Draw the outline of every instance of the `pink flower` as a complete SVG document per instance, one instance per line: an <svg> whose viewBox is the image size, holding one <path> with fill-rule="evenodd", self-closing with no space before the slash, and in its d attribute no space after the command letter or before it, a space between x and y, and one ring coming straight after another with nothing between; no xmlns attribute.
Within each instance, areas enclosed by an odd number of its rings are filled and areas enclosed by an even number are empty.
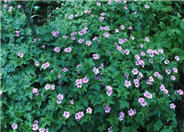
<svg viewBox="0 0 184 132"><path fill-rule="evenodd" d="M63 37L62 35L63 39L64 39L68 38L67 37L65 34Z"/></svg>
<svg viewBox="0 0 184 132"><path fill-rule="evenodd" d="M37 60L35 63L35 66L39 67L37 66L39 66L39 62Z"/></svg>
<svg viewBox="0 0 184 132"><path fill-rule="evenodd" d="M170 109L175 109L175 107L176 107L174 103L171 103L170 105Z"/></svg>
<svg viewBox="0 0 184 132"><path fill-rule="evenodd" d="M118 118L121 122L124 118L124 114L125 116L124 112L120 112L119 114L119 118Z"/></svg>
<svg viewBox="0 0 184 132"><path fill-rule="evenodd" d="M140 60L140 56L139 55L135 55L136 60Z"/></svg>
<svg viewBox="0 0 184 132"><path fill-rule="evenodd" d="M59 31L53 31L52 33L53 37L57 38L59 34Z"/></svg>
<svg viewBox="0 0 184 132"><path fill-rule="evenodd" d="M20 3L17 7L20 8L21 8L21 7Z"/></svg>
<svg viewBox="0 0 184 132"><path fill-rule="evenodd" d="M129 26L129 30L132 30L132 26Z"/></svg>
<svg viewBox="0 0 184 132"><path fill-rule="evenodd" d="M104 16L105 16L105 13L103 12L99 15Z"/></svg>
<svg viewBox="0 0 184 132"><path fill-rule="evenodd" d="M164 63L167 64L169 63L169 60L165 60Z"/></svg>
<svg viewBox="0 0 184 132"><path fill-rule="evenodd" d="M109 5L113 3L112 2L111 0L108 0L108 3Z"/></svg>
<svg viewBox="0 0 184 132"><path fill-rule="evenodd" d="M51 86L49 85L51 84L46 84L45 89L48 90L49 90Z"/></svg>
<svg viewBox="0 0 184 132"><path fill-rule="evenodd" d="M94 73L97 74L99 73L99 68L94 67L93 70Z"/></svg>
<svg viewBox="0 0 184 132"><path fill-rule="evenodd" d="M131 86L131 82L126 80L125 79L125 84L123 84L127 87L130 87Z"/></svg>
<svg viewBox="0 0 184 132"><path fill-rule="evenodd" d="M69 17L70 20L73 19L73 15L72 13Z"/></svg>
<svg viewBox="0 0 184 132"><path fill-rule="evenodd" d="M121 0L115 0L116 3L121 3Z"/></svg>
<svg viewBox="0 0 184 132"><path fill-rule="evenodd" d="M122 47L117 45L117 49L118 51L122 51Z"/></svg>
<svg viewBox="0 0 184 132"><path fill-rule="evenodd" d="M144 108L147 104L147 103L144 99L144 97L143 99L142 97L138 99L138 101Z"/></svg>
<svg viewBox="0 0 184 132"><path fill-rule="evenodd" d="M146 4L145 7L147 9L149 9L149 5Z"/></svg>
<svg viewBox="0 0 184 132"><path fill-rule="evenodd" d="M59 53L60 51L60 47L55 47L54 50L55 52Z"/></svg>
<svg viewBox="0 0 184 132"><path fill-rule="evenodd" d="M136 75L138 74L138 71L135 67L132 71L133 74Z"/></svg>
<svg viewBox="0 0 184 132"><path fill-rule="evenodd" d="M113 132L113 131L112 127L109 127L108 130L108 132Z"/></svg>
<svg viewBox="0 0 184 132"><path fill-rule="evenodd" d="M99 55L97 54L93 54L93 58L94 60L98 60L99 59Z"/></svg>
<svg viewBox="0 0 184 132"><path fill-rule="evenodd" d="M84 115L85 114L81 111L79 111L79 112L75 114L75 118L76 120L80 120Z"/></svg>
<svg viewBox="0 0 184 132"><path fill-rule="evenodd" d="M22 58L24 54L19 51L18 50L18 55L21 59Z"/></svg>
<svg viewBox="0 0 184 132"><path fill-rule="evenodd" d="M74 100L73 99L69 101L71 102L69 103L74 104Z"/></svg>
<svg viewBox="0 0 184 132"><path fill-rule="evenodd" d="M123 31L125 29L124 25L121 25L120 27Z"/></svg>
<svg viewBox="0 0 184 132"><path fill-rule="evenodd" d="M136 110L130 109L128 112L128 113L130 116L134 116L136 114Z"/></svg>
<svg viewBox="0 0 184 132"><path fill-rule="evenodd" d="M62 70L64 72L68 72L68 70L65 66Z"/></svg>
<svg viewBox="0 0 184 132"><path fill-rule="evenodd" d="M111 109L111 107L106 105L105 104L104 111L105 109L105 113L110 113Z"/></svg>
<svg viewBox="0 0 184 132"><path fill-rule="evenodd" d="M71 47L67 47L69 48L65 48L64 51L65 52L69 53L73 50L72 49Z"/></svg>
<svg viewBox="0 0 184 132"><path fill-rule="evenodd" d="M148 37L146 37L145 40L146 42L150 42L150 41Z"/></svg>
<svg viewBox="0 0 184 132"><path fill-rule="evenodd" d="M55 89L55 85L53 85L55 84L51 85L51 89L54 90Z"/></svg>
<svg viewBox="0 0 184 132"><path fill-rule="evenodd" d="M161 83L160 89L162 92L165 88L166 87L162 84Z"/></svg>
<svg viewBox="0 0 184 132"><path fill-rule="evenodd" d="M174 75L171 75L171 80L174 80L172 81L176 80L176 77Z"/></svg>
<svg viewBox="0 0 184 132"><path fill-rule="evenodd" d="M57 105L58 104L61 104L62 100L56 100Z"/></svg>
<svg viewBox="0 0 184 132"><path fill-rule="evenodd" d="M104 19L104 17L100 17L99 20L102 22Z"/></svg>
<svg viewBox="0 0 184 132"><path fill-rule="evenodd" d="M12 12L13 7L11 5L8 10L8 12Z"/></svg>
<svg viewBox="0 0 184 132"><path fill-rule="evenodd" d="M174 73L178 73L178 70L175 66L173 69Z"/></svg>
<svg viewBox="0 0 184 132"><path fill-rule="evenodd" d="M119 29L115 29L115 32L119 32Z"/></svg>
<svg viewBox="0 0 184 132"><path fill-rule="evenodd" d="M171 70L167 69L165 69L165 72L169 75L171 72Z"/></svg>
<svg viewBox="0 0 184 132"><path fill-rule="evenodd" d="M142 51L141 54L141 56L145 56L145 52Z"/></svg>
<svg viewBox="0 0 184 132"><path fill-rule="evenodd" d="M48 68L50 66L49 62L47 62L43 64L42 67L44 69Z"/></svg>
<svg viewBox="0 0 184 132"><path fill-rule="evenodd" d="M153 98L152 97L152 94L147 91L145 93L144 91L144 96L149 99Z"/></svg>
<svg viewBox="0 0 184 132"><path fill-rule="evenodd" d="M127 6L124 6L124 9L127 10L128 9Z"/></svg>
<svg viewBox="0 0 184 132"><path fill-rule="evenodd" d="M106 86L107 91L108 90L112 90L112 87L110 86Z"/></svg>
<svg viewBox="0 0 184 132"><path fill-rule="evenodd" d="M162 50L164 49L158 49L158 53L159 51L162 55L164 51Z"/></svg>
<svg viewBox="0 0 184 132"><path fill-rule="evenodd" d="M178 61L180 60L179 56L175 56L175 60Z"/></svg>
<svg viewBox="0 0 184 132"><path fill-rule="evenodd" d="M91 45L91 41L86 41L86 45L89 46Z"/></svg>
<svg viewBox="0 0 184 132"><path fill-rule="evenodd" d="M38 121L36 120L34 120L34 124L38 124Z"/></svg>
<svg viewBox="0 0 184 132"><path fill-rule="evenodd" d="M112 92L112 90L109 90L106 92L108 96L111 96Z"/></svg>
<svg viewBox="0 0 184 132"><path fill-rule="evenodd" d="M83 43L84 39L79 39L78 41L81 45Z"/></svg>
<svg viewBox="0 0 184 132"><path fill-rule="evenodd" d="M138 12L133 12L134 15L138 14L136 13Z"/></svg>
<svg viewBox="0 0 184 132"><path fill-rule="evenodd" d="M58 78L59 79L62 77L59 73Z"/></svg>
<svg viewBox="0 0 184 132"><path fill-rule="evenodd" d="M58 100L63 100L64 98L65 97L61 94L58 94L57 97Z"/></svg>
<svg viewBox="0 0 184 132"><path fill-rule="evenodd" d="M178 90L175 91L180 95L183 95L183 90L180 89Z"/></svg>
<svg viewBox="0 0 184 132"><path fill-rule="evenodd" d="M13 130L16 130L18 127L19 126L15 123L14 122L11 126Z"/></svg>
<svg viewBox="0 0 184 132"><path fill-rule="evenodd" d="M88 107L86 110L86 113L92 114L92 108Z"/></svg>
<svg viewBox="0 0 184 132"><path fill-rule="evenodd" d="M70 113L68 111L64 111L63 115L67 120L70 116Z"/></svg>
<svg viewBox="0 0 184 132"><path fill-rule="evenodd" d="M4 4L3 7L6 8L7 6L7 4Z"/></svg>
<svg viewBox="0 0 184 132"><path fill-rule="evenodd" d="M122 40L120 37L119 42L119 44L123 44L125 42L123 38Z"/></svg>
<svg viewBox="0 0 184 132"><path fill-rule="evenodd" d="M109 29L110 31L109 26L105 26L104 29L105 31L109 31Z"/></svg>
<svg viewBox="0 0 184 132"><path fill-rule="evenodd" d="M39 132L46 132L45 129L41 128L40 127Z"/></svg>
<svg viewBox="0 0 184 132"><path fill-rule="evenodd" d="M110 36L110 34L109 33L105 33L102 35L106 38Z"/></svg>
<svg viewBox="0 0 184 132"><path fill-rule="evenodd" d="M37 88L33 88L32 92L33 90L33 93L37 93L38 91L38 89Z"/></svg>
<svg viewBox="0 0 184 132"><path fill-rule="evenodd" d="M97 2L97 6L100 6L102 4L99 2Z"/></svg>
<svg viewBox="0 0 184 132"><path fill-rule="evenodd" d="M87 77L84 77L82 80L83 83L88 83L88 81L89 81Z"/></svg>
<svg viewBox="0 0 184 132"><path fill-rule="evenodd" d="M38 124L33 124L32 130L35 131L39 129L38 126Z"/></svg>
<svg viewBox="0 0 184 132"><path fill-rule="evenodd" d="M83 80L82 79L78 79L77 78L76 83L77 88L81 88L82 86Z"/></svg>

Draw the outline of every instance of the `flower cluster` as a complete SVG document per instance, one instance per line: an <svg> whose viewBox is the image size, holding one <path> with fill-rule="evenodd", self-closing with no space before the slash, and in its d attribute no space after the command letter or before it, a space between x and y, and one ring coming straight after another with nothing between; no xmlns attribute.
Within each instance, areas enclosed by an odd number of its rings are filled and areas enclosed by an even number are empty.
<svg viewBox="0 0 184 132"><path fill-rule="evenodd" d="M32 90L34 94L36 94L37 97L39 94L39 92L37 88L33 88L33 90Z"/></svg>
<svg viewBox="0 0 184 132"><path fill-rule="evenodd" d="M57 38L59 34L59 31L53 31L52 33L53 37Z"/></svg>
<svg viewBox="0 0 184 132"><path fill-rule="evenodd" d="M166 94L168 95L168 91L169 92L165 87L163 84L161 84L160 89L162 91Z"/></svg>
<svg viewBox="0 0 184 132"><path fill-rule="evenodd" d="M144 93L144 97L146 97L148 99L152 99L152 94L150 92L146 91Z"/></svg>
<svg viewBox="0 0 184 132"><path fill-rule="evenodd" d="M83 77L85 78L79 79L76 80L76 84L77 88L82 88L82 84L84 83L85 84L89 82L87 81L89 81L87 77Z"/></svg>
<svg viewBox="0 0 184 132"><path fill-rule="evenodd" d="M184 95L183 90L179 89L180 90L176 90L176 93L180 94L178 95L183 95L183 93Z"/></svg>
<svg viewBox="0 0 184 132"><path fill-rule="evenodd" d="M76 120L80 120L84 115L85 114L81 111L80 111L75 114L75 118Z"/></svg>
<svg viewBox="0 0 184 132"><path fill-rule="evenodd" d="M106 86L107 92L106 92L108 96L111 96L112 92L112 87L110 86Z"/></svg>
<svg viewBox="0 0 184 132"><path fill-rule="evenodd" d="M98 54L93 54L93 58L94 60L98 60L100 58Z"/></svg>
<svg viewBox="0 0 184 132"><path fill-rule="evenodd" d="M57 97L57 101L56 99L57 104L61 104L61 103L64 98L65 97L61 94L58 94Z"/></svg>
<svg viewBox="0 0 184 132"><path fill-rule="evenodd" d="M142 97L138 99L138 101L144 108L147 104L147 103L144 99L144 97L143 99Z"/></svg>
<svg viewBox="0 0 184 132"><path fill-rule="evenodd" d="M130 116L134 116L136 114L136 110L134 109L130 109L128 112L128 113Z"/></svg>
<svg viewBox="0 0 184 132"><path fill-rule="evenodd" d="M35 131L39 130L39 132L48 132L48 129L43 128L39 128L38 123L38 121L36 119L33 124L32 130Z"/></svg>
<svg viewBox="0 0 184 132"><path fill-rule="evenodd" d="M48 89L55 90L55 85L54 84L50 85L52 84L46 84L45 86L45 90L50 90Z"/></svg>
<svg viewBox="0 0 184 132"><path fill-rule="evenodd" d="M47 62L43 64L42 67L44 69L48 68L50 65L50 64L51 63Z"/></svg>
<svg viewBox="0 0 184 132"><path fill-rule="evenodd" d="M70 47L67 48L66 49L65 47L64 52L69 53L72 51L72 48Z"/></svg>

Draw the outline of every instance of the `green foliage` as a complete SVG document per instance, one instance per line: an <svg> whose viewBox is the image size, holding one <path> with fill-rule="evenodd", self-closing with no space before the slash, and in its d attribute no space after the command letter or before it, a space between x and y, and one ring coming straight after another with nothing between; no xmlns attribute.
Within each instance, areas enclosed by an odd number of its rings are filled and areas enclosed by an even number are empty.
<svg viewBox="0 0 184 132"><path fill-rule="evenodd" d="M47 129L51 132L55 132L60 131L64 132L97 131L112 131L119 132L154 131L169 132L178 131L178 122L174 109L170 106L182 98L179 94L182 94L182 84L179 80L184 70L184 48L183 44L184 40L184 13L182 13L182 8L183 2L159 1L131 1L125 2L116 0L111 3L108 1L72 1L47 1L43 2L39 1L26 2L31 12L38 38L32 39L31 31L22 7L18 8L20 2L16 1L6 2L5 0L1 5L1 27L2 31L1 42L1 78L2 120L2 131L12 131L12 124L17 123L17 131L41 131L33 127L35 119L39 122L37 127ZM83 112L84 116L77 120L77 113ZM145 106L139 102L139 98L144 98ZM65 97L59 102L58 98L59 93ZM181 88L175 88L175 83L181 84ZM152 94L150 98L145 95L146 91ZM80 79L84 79L82 84L76 84ZM125 113L121 121L120 117L120 112ZM135 110L133 115L130 114L130 109ZM64 113L68 111L70 115L68 118ZM138 69L137 75L133 70ZM163 84L165 89L160 89ZM86 112L91 108L92 112ZM87 45L90 40L91 46ZM35 88L39 91L34 93ZM11 12L10 10L11 5L13 7ZM98 54L100 57L93 57ZM53 33L58 31L58 35ZM58 52L55 48L59 48ZM72 48L70 52L68 48ZM49 63L47 67L44 66Z"/></svg>

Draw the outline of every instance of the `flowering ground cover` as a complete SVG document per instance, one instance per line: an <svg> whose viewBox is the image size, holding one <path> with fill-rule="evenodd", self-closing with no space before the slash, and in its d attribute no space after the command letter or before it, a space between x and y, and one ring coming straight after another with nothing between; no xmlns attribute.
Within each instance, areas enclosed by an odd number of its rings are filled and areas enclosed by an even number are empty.
<svg viewBox="0 0 184 132"><path fill-rule="evenodd" d="M1 66L1 130L4 132L29 132L33 131L42 132L137 132L175 132L184 131L183 125L184 115L183 93L184 61L184 1L135 1L117 0L89 1L78 0L54 1L17 1L5 0L1 2Z"/></svg>

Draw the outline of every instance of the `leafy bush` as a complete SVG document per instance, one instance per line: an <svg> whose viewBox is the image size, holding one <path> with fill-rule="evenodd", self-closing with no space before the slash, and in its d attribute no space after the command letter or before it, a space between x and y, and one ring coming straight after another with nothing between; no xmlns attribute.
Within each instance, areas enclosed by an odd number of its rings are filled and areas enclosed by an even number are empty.
<svg viewBox="0 0 184 132"><path fill-rule="evenodd" d="M39 11L39 5L41 2L26 2L31 10L33 18L38 16L39 22L34 20L37 33L37 38L32 39L31 30L29 26L26 22L26 16L19 2L3 2L1 15L2 21L2 61L1 59L2 68L2 131L46 131L55 132L60 131L65 132L76 131L118 131L126 132L147 131L159 131L164 132L179 131L177 127L178 123L175 112L175 102L182 99L183 93L182 89L174 89L174 83L179 79L178 68L178 62L180 65L180 70L182 70L184 56L181 45L184 41L183 34L183 19L179 12L174 12L175 8L180 8L181 3L175 3L175 7L172 2L154 2L126 1L117 0L113 1L72 1L50 2L42 2L47 4L49 11L54 8L51 12L46 15L41 25L42 16L34 13ZM170 21L175 22L175 25L170 25Z"/></svg>

